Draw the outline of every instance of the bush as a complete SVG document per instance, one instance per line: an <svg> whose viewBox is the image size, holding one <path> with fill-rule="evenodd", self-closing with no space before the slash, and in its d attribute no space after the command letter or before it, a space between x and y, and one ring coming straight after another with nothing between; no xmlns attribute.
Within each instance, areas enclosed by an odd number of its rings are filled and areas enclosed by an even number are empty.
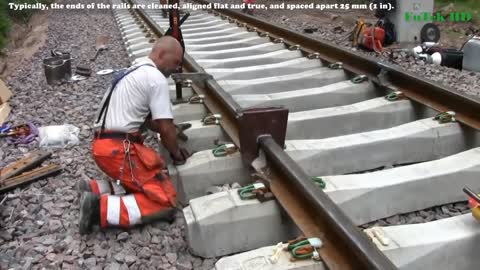
<svg viewBox="0 0 480 270"><path fill-rule="evenodd" d="M34 4L38 2L45 4L49 4L53 2L53 0L12 0L10 1L0 0L0 49L4 47L7 43L7 38L10 28L10 20L14 20L26 24L30 19L33 14L34 10L26 10L16 11L9 9L8 2L19 4Z"/></svg>
<svg viewBox="0 0 480 270"><path fill-rule="evenodd" d="M25 10L16 10L8 9L8 15L13 19L21 22L26 24L28 22L35 11L36 10L23 9ZM17 4L32 4L38 3L49 4L53 2L53 0L12 0L9 2Z"/></svg>
<svg viewBox="0 0 480 270"><path fill-rule="evenodd" d="M0 1L0 49L4 47L6 45L7 41L7 36L10 28L10 24L9 19L7 15L7 8L8 6L6 1Z"/></svg>

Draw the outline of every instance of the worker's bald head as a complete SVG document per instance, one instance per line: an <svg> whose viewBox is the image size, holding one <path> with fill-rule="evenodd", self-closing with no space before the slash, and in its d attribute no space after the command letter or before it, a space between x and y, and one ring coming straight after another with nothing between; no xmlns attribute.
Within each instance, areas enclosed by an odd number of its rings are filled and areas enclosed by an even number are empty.
<svg viewBox="0 0 480 270"><path fill-rule="evenodd" d="M155 64L160 71L167 77L176 70L182 62L183 50L180 43L174 38L170 36L164 36L157 40L154 45L150 54L149 57Z"/></svg>

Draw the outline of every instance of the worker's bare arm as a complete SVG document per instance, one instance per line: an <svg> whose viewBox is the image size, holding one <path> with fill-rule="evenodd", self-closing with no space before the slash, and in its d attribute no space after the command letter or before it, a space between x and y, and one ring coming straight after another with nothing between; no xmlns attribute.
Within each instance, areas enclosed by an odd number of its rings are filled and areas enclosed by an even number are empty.
<svg viewBox="0 0 480 270"><path fill-rule="evenodd" d="M172 155L175 160L183 160L184 158L179 149L176 138L176 129L172 119L162 119L152 120L151 118L146 120L146 126L151 130L160 134L161 141L164 146Z"/></svg>

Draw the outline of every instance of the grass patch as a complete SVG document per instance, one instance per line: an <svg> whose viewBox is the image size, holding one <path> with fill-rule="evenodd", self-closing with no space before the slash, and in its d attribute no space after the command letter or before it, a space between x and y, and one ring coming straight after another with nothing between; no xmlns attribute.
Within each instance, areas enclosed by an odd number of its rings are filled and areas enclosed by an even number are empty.
<svg viewBox="0 0 480 270"><path fill-rule="evenodd" d="M27 24L31 17L35 11L33 10L26 10L16 11L9 9L8 2L19 4L33 4L37 3L50 4L55 0L12 0L8 1L4 0L0 0L0 49L4 47L7 43L7 39L10 28L11 22L13 21L25 24Z"/></svg>
<svg viewBox="0 0 480 270"><path fill-rule="evenodd" d="M0 49L4 47L6 45L7 41L7 37L10 27L10 23L9 19L7 15L7 8L8 6L6 1L0 1Z"/></svg>
<svg viewBox="0 0 480 270"><path fill-rule="evenodd" d="M8 12L9 17L14 20L18 21L22 23L28 23L28 22L35 11L36 10L23 9L25 10L13 10L9 9ZM49 4L53 2L55 0L11 0L10 2L18 4L32 4L32 5L36 3Z"/></svg>
<svg viewBox="0 0 480 270"><path fill-rule="evenodd" d="M453 2L454 6L454 11L459 12L471 12L472 14L472 21L475 23L480 23L480 1L478 0L435 0L435 5L437 8L441 8L446 6Z"/></svg>

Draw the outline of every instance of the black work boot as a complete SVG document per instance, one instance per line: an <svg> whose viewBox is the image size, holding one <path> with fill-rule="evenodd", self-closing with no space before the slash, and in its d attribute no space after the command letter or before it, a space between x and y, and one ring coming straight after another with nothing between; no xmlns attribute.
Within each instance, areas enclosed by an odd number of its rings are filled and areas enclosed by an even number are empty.
<svg viewBox="0 0 480 270"><path fill-rule="evenodd" d="M143 216L141 220L142 220L142 224L147 224L152 223L158 221L164 221L169 223L173 223L175 221L175 217L176 209L174 208L168 208L161 211L147 216Z"/></svg>
<svg viewBox="0 0 480 270"><path fill-rule="evenodd" d="M77 183L77 189L80 196L83 192L87 191L88 192L92 192L89 181L91 180L81 179L79 179Z"/></svg>
<svg viewBox="0 0 480 270"><path fill-rule="evenodd" d="M79 228L80 234L86 234L90 232L93 224L98 223L100 218L100 196L97 195L91 192L82 192L80 200L80 207Z"/></svg>

